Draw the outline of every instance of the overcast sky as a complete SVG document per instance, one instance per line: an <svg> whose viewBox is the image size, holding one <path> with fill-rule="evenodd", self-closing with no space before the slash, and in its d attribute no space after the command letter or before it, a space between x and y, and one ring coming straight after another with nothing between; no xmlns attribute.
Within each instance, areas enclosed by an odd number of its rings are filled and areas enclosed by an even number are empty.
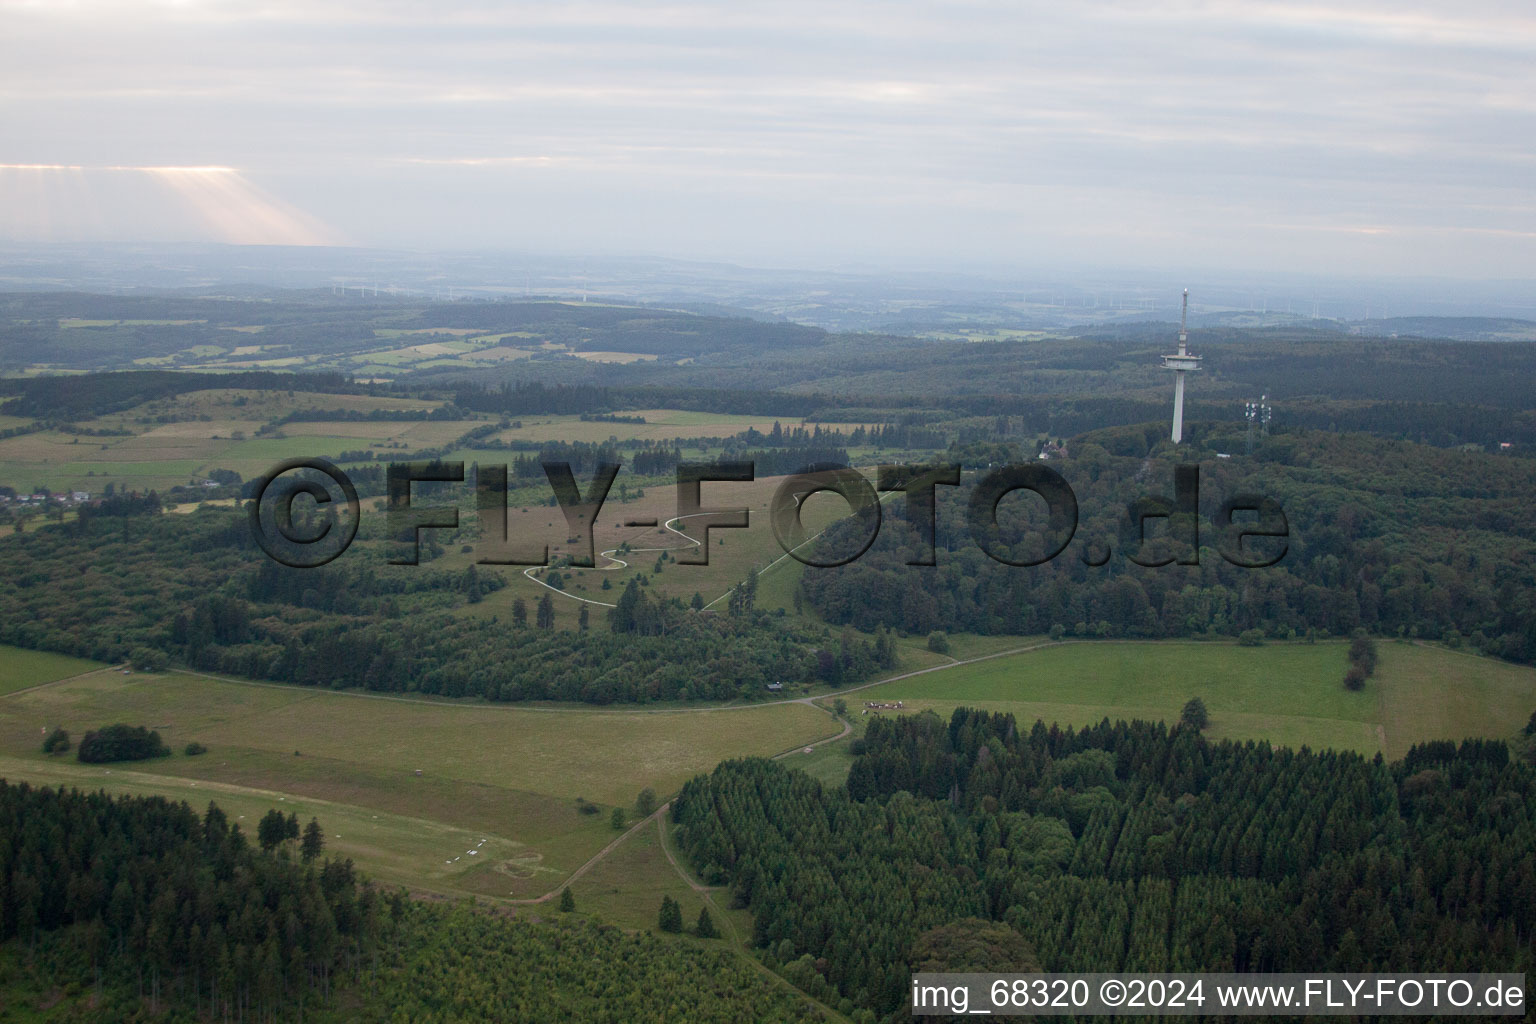
<svg viewBox="0 0 1536 1024"><path fill-rule="evenodd" d="M881 3L435 4L358 0L0 1L0 238L216 239L239 242L318 242L439 249L497 247L721 258L758 266L1137 266L1536 278L1536 9L1530 2L1130 3Z"/></svg>

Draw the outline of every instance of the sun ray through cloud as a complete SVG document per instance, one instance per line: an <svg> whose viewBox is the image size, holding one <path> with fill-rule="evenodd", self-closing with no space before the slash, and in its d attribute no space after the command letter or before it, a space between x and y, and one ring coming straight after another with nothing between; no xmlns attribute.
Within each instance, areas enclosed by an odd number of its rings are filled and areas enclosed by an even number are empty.
<svg viewBox="0 0 1536 1024"><path fill-rule="evenodd" d="M70 164L0 163L0 234L50 243L116 237L210 241L242 245L327 245L342 242L339 233L315 217L259 187L236 168L221 166L86 166Z"/></svg>

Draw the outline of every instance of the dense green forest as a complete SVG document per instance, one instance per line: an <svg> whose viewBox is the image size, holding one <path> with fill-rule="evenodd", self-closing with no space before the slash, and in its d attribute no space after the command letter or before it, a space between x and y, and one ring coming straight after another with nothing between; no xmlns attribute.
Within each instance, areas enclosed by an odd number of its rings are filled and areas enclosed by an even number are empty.
<svg viewBox="0 0 1536 1024"><path fill-rule="evenodd" d="M359 885L350 861L300 861L254 849L243 832L212 803L201 818L184 803L9 784L0 779L0 939L15 940L64 980L92 985L114 1005L108 1014L126 1020L144 999L152 1012L167 1003L223 1016L270 1018L280 1006L301 1006L306 996L326 993L333 975L371 952L378 933L378 900L373 889Z"/></svg>
<svg viewBox="0 0 1536 1024"><path fill-rule="evenodd" d="M10 785L0 779L0 979L10 998L39 997L39 1020L384 1022L573 1020L629 1024L681 1021L716 1024L820 1021L807 1000L765 978L748 962L728 951L671 942L583 920L543 923L474 909L412 902L402 890L383 896L356 876L349 861L323 860L311 849L300 858L284 838L258 848L213 804L201 818L184 803Z"/></svg>
<svg viewBox="0 0 1536 1024"><path fill-rule="evenodd" d="M772 983L743 958L728 951L660 940L647 932L633 933L583 920L539 924L468 909L405 903L394 905L389 948L354 1020L410 1023L447 1020L505 1022L565 1020L610 1024L806 1024L824 1019L805 998Z"/></svg>
<svg viewBox="0 0 1536 1024"><path fill-rule="evenodd" d="M706 880L731 884L738 904L751 908L763 957L815 994L844 996L889 1021L905 1020L910 967L926 933L964 919L1004 922L1020 934L1046 971L1530 970L1536 950L1536 770L1512 762L1503 742L1438 743L1416 748L1392 765L1347 753L1277 750L1264 743L1208 743L1193 728L1122 722L1083 729L1021 728L1012 716L958 709L947 724L930 714L872 721L846 788L832 788L774 761L730 761L687 784L672 806L678 841Z"/></svg>
<svg viewBox="0 0 1536 1024"><path fill-rule="evenodd" d="M1045 565L1009 566L986 555L968 529L968 507L976 476L957 487L938 487L937 567L909 566L918 549L901 498L889 504L879 536L868 553L845 567L807 570L801 581L806 599L827 621L870 630L882 625L920 635L936 629L994 633L1132 637L1236 635L1251 629L1275 637L1365 629L1374 633L1471 642L1479 650L1522 662L1536 661L1536 511L1528 500L1536 490L1533 462L1354 435L1303 432L1266 439L1253 460L1218 460L1194 443L1180 456L1200 460L1200 564L1137 565L1127 557L1139 547L1127 532L1129 503L1144 495L1174 495L1174 463L1165 457L1145 459L1146 439L1138 428L1102 431L1072 441L1070 461L1056 464L1076 494L1081 521L1071 547ZM1214 522L1224 500L1245 491L1278 501L1290 526L1284 557L1274 566L1252 569L1235 567L1218 553L1224 542ZM1000 505L998 549L1038 557L1043 518L1021 497ZM824 544L841 551L860 527L848 520L829 533ZM1188 547L1172 546L1167 553L1190 558ZM1273 553L1277 541L1248 542Z"/></svg>
<svg viewBox="0 0 1536 1024"><path fill-rule="evenodd" d="M549 699L597 703L760 698L767 683L779 679L860 680L892 664L892 649L874 639L842 637L754 610L734 615L700 615L675 600L636 595L637 610L618 631L560 629L455 615L453 611L502 582L495 574L388 566L359 549L321 569L291 569L272 562L254 546L245 517L239 510L208 508L189 515L93 516L28 532L6 540L7 586L0 593L0 643L159 668L171 665L298 684L516 701Z"/></svg>

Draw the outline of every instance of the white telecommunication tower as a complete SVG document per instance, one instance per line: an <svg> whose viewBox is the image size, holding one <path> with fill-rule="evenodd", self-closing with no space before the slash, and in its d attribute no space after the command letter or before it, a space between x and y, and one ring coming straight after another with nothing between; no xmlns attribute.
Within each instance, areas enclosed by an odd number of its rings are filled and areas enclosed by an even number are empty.
<svg viewBox="0 0 1536 1024"><path fill-rule="evenodd" d="M1163 356L1163 368L1173 370L1176 374L1175 393L1171 437L1174 444L1181 443L1182 437L1185 378L1187 372L1198 370L1200 357L1190 354L1187 349L1187 321L1188 289L1183 291L1183 303L1177 353Z"/></svg>

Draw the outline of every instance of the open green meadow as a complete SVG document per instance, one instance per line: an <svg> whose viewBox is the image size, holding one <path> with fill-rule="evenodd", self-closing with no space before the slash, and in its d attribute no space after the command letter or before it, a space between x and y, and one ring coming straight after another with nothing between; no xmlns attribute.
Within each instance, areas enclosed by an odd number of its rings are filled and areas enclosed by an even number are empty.
<svg viewBox="0 0 1536 1024"><path fill-rule="evenodd" d="M99 670L102 665L88 660L47 652L0 646L0 695L6 694L88 672Z"/></svg>
<svg viewBox="0 0 1536 1024"><path fill-rule="evenodd" d="M623 927L639 929L656 927L658 909L663 896L670 896L680 904L685 922L692 926L704 904L702 899L671 865L662 846L658 823L650 822L624 838L618 847L570 885L579 912L587 913Z"/></svg>
<svg viewBox="0 0 1536 1024"><path fill-rule="evenodd" d="M330 845L382 880L438 892L522 899L547 893L615 838L609 819L613 807L630 809L641 787L665 795L726 757L775 754L839 731L829 715L802 703L717 711L611 711L457 704L237 682L190 674L126 674L69 659L6 648L0 650L7 684L35 686L49 677L64 681L0 698L0 773L9 778L167 796L200 806L211 798L253 821L271 807L321 819ZM62 725L77 742L84 732L116 721L156 728L173 751L170 757L132 764L90 765L40 752L44 733ZM181 751L193 739L209 747L203 756L187 756Z"/></svg>
<svg viewBox="0 0 1536 1024"><path fill-rule="evenodd" d="M1504 738L1515 734L1536 706L1536 670L1429 646L1381 642L1379 668L1361 692L1350 692L1341 685L1346 665L1345 643L1287 643L1245 648L1231 643L1068 642L928 672L861 690L847 698L856 716L867 702L903 702L905 711L933 710L944 716L960 705L1013 713L1023 724L1040 720L1080 726L1108 719L1176 720L1185 701L1199 696L1210 710L1212 738L1265 739L1280 746L1347 749L1399 759L1416 742L1477 736Z"/></svg>

